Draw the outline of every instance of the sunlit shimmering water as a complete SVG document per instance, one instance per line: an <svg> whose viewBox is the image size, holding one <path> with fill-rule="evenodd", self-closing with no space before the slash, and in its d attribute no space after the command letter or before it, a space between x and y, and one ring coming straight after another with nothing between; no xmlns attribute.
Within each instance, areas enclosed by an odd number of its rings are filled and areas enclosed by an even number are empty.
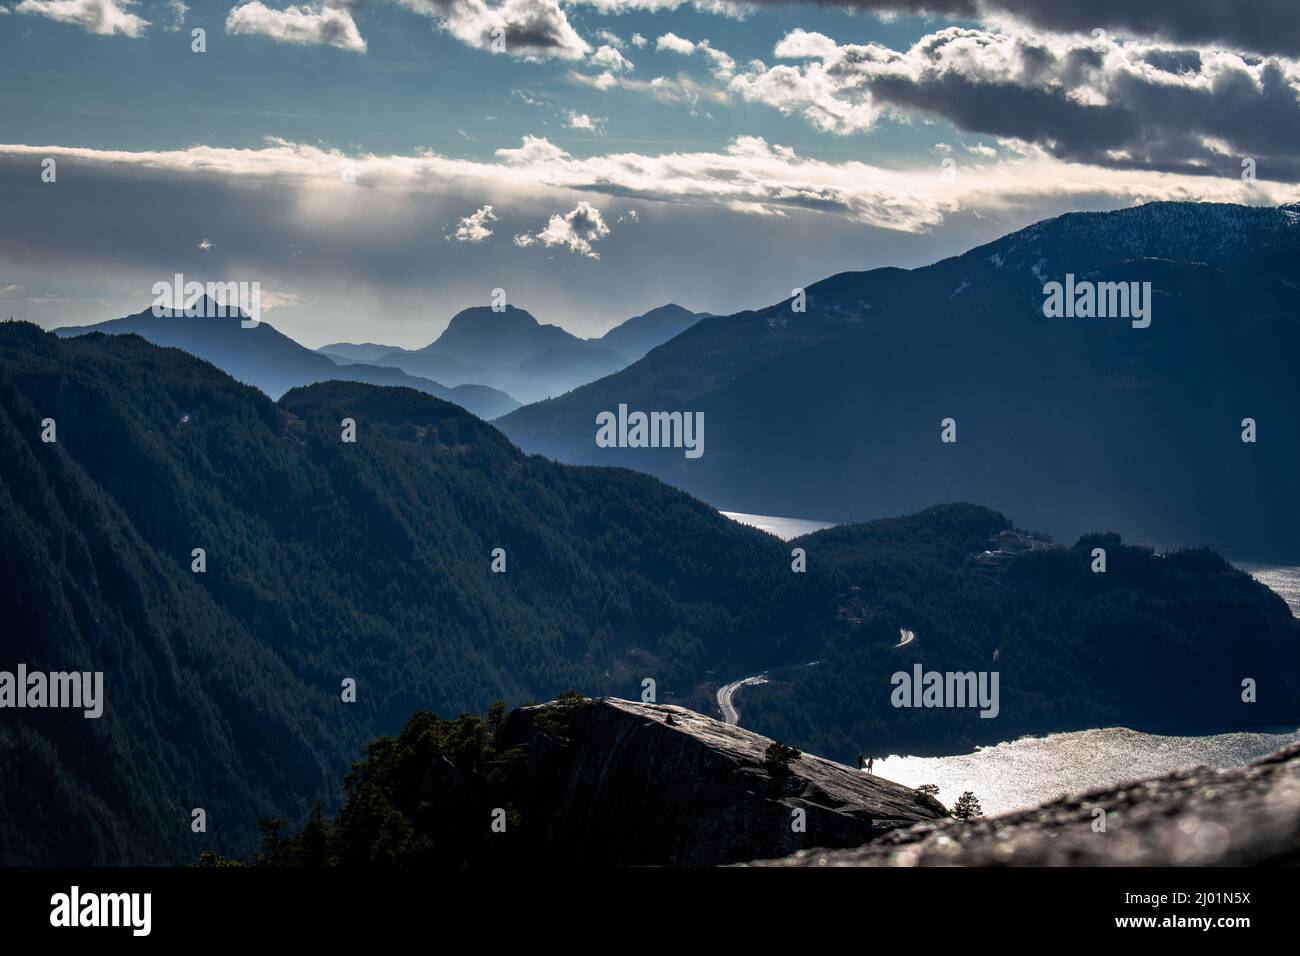
<svg viewBox="0 0 1300 956"><path fill-rule="evenodd" d="M965 789L974 792L988 815L1035 806L1058 797L1202 764L1220 768L1238 767L1300 740L1300 729L1275 733L1236 732L1194 737L1152 735L1125 728L1107 728L1021 739L981 748L970 754L932 758L893 755L875 760L875 773L913 788L927 782L940 786L939 799L950 808ZM1234 563L1283 598L1296 616L1300 618L1300 567ZM796 518L723 512L726 517L764 530L786 540L829 527L834 523Z"/></svg>
<svg viewBox="0 0 1300 956"><path fill-rule="evenodd" d="M1293 615L1300 617L1300 568L1295 567L1268 565L1259 565L1239 562L1235 562L1235 566L1248 573L1283 598L1291 609Z"/></svg>
<svg viewBox="0 0 1300 956"><path fill-rule="evenodd" d="M1030 807L1061 796L1201 764L1221 768L1240 766L1300 740L1300 730L1276 733L1237 732L1193 737L1151 735L1124 728L1107 728L1016 740L978 749L974 753L938 758L895 756L875 762L876 774L912 787L931 782L940 787L939 799L950 808L965 789L974 792L987 815ZM1236 564L1282 597L1295 615L1300 616L1300 568Z"/></svg>
<svg viewBox="0 0 1300 956"><path fill-rule="evenodd" d="M1300 729L1277 733L1237 732L1195 737L1150 735L1125 728L1108 728L1024 738L977 749L974 753L938 758L927 758L892 755L875 761L875 774L914 788L927 782L940 786L938 799L950 809L964 790L973 791L987 815L1031 807L1058 797L1201 764L1219 768L1238 767L1300 740Z"/></svg>
<svg viewBox="0 0 1300 956"><path fill-rule="evenodd" d="M799 536L835 526L835 523L807 519L728 512L722 511L722 515L743 524L758 528L787 541Z"/></svg>

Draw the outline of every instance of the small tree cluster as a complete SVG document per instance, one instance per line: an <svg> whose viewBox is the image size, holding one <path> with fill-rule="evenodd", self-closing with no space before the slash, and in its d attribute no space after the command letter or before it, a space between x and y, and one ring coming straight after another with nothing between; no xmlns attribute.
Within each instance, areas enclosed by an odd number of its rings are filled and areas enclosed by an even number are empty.
<svg viewBox="0 0 1300 956"><path fill-rule="evenodd" d="M764 763L773 774L779 776L785 776L789 774L789 766L792 761L801 758L802 754L800 750L778 741L773 741L766 749L764 755Z"/></svg>
<svg viewBox="0 0 1300 956"><path fill-rule="evenodd" d="M954 817L961 820L967 820L984 815L978 800L971 791L965 791L960 796L952 811Z"/></svg>

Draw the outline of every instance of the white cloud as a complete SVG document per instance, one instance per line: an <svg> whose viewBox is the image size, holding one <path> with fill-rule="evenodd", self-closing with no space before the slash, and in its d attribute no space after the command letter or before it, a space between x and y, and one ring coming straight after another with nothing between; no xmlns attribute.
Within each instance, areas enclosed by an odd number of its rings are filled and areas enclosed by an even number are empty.
<svg viewBox="0 0 1300 956"><path fill-rule="evenodd" d="M661 76L648 80L639 80L624 76L618 76L608 71L595 76L572 71L567 76L572 82L604 91L616 88L651 96L664 103L685 103L693 116L709 116L708 112L701 106L702 102L728 103L730 98L726 90L714 85L705 85L682 72L674 77Z"/></svg>
<svg viewBox="0 0 1300 956"><path fill-rule="evenodd" d="M493 235L493 230L489 229L486 223L498 221L491 204L486 204L471 214L459 220L455 234L446 238L464 242L478 243Z"/></svg>
<svg viewBox="0 0 1300 956"><path fill-rule="evenodd" d="M646 46L648 39L638 32L633 34L630 41L633 46L637 48L642 48Z"/></svg>
<svg viewBox="0 0 1300 956"><path fill-rule="evenodd" d="M14 9L17 13L43 16L59 22L78 25L88 32L102 36L121 35L137 38L143 36L150 23L127 9L136 6L136 0L23 0Z"/></svg>
<svg viewBox="0 0 1300 956"><path fill-rule="evenodd" d="M184 27L189 7L183 0L167 0L167 5L171 18L164 28L168 32L174 33L179 31Z"/></svg>
<svg viewBox="0 0 1300 956"><path fill-rule="evenodd" d="M685 56L689 56L698 53L712 62L711 72L716 79L723 81L730 80L734 73L736 65L734 59L724 51L714 48L708 39L695 42L671 32L667 32L656 39L656 50L660 52L668 52Z"/></svg>
<svg viewBox="0 0 1300 956"><path fill-rule="evenodd" d="M604 15L616 15L634 12L659 13L673 11L687 5L700 12L720 15L739 20L747 18L756 8L755 4L746 0L569 0L572 4L592 7Z"/></svg>
<svg viewBox="0 0 1300 956"><path fill-rule="evenodd" d="M736 64L733 58L726 53L713 47L708 39L699 42L696 50L711 60L713 64L712 72L714 76L720 79L729 79L734 72Z"/></svg>
<svg viewBox="0 0 1300 956"><path fill-rule="evenodd" d="M618 50L611 46L605 45L597 49L590 59L590 63L594 66L602 68L608 72L631 72L634 68L633 64L622 55Z"/></svg>
<svg viewBox="0 0 1300 956"><path fill-rule="evenodd" d="M689 56L695 52L695 44L689 40L669 32L658 37L656 41L656 50L672 52Z"/></svg>
<svg viewBox="0 0 1300 956"><path fill-rule="evenodd" d="M524 135L521 147L514 149L504 148L496 150L496 156L508 164L518 166L544 165L548 163L567 159L569 154L543 137Z"/></svg>
<svg viewBox="0 0 1300 956"><path fill-rule="evenodd" d="M570 129L587 131L599 136L604 136L607 118L601 117L595 117L570 110L564 126Z"/></svg>
<svg viewBox="0 0 1300 956"><path fill-rule="evenodd" d="M233 35L250 34L267 36L279 42L302 45L323 44L358 53L366 53L366 42L360 33L349 9L343 5L323 1L313 4L291 5L282 10L272 9L258 0L250 0L230 9L225 25L226 32Z"/></svg>
<svg viewBox="0 0 1300 956"><path fill-rule="evenodd" d="M832 39L797 28L775 45L774 56L784 59L819 59L799 67L783 65L768 67L760 61L753 61L746 72L732 79L728 87L746 101L763 103L787 114L801 114L812 127L825 132L848 133L870 129L882 113L870 96L863 96L848 69L842 69L839 60L831 60L839 49Z"/></svg>
<svg viewBox="0 0 1300 956"><path fill-rule="evenodd" d="M556 214L551 216L546 227L536 234L522 234L514 237L514 243L522 248L540 243L548 247L563 247L574 253L596 260L601 257L593 250L592 244L608 236L610 231L599 209L586 201L580 201L572 211L563 215Z"/></svg>
<svg viewBox="0 0 1300 956"><path fill-rule="evenodd" d="M522 59L535 61L549 59L579 60L591 53L591 47L572 26L558 0L505 0L489 5L487 0L396 0L400 6L435 19L448 33L467 45L483 50L493 50L495 37L504 38L506 54Z"/></svg>

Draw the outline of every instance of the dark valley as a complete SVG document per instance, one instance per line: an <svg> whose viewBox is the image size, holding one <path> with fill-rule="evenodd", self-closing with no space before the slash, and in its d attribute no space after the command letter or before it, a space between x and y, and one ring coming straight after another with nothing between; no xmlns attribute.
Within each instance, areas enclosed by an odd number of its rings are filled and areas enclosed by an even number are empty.
<svg viewBox="0 0 1300 956"><path fill-rule="evenodd" d="M807 550L807 571L792 572L791 545L736 523L654 478L619 469L565 466L523 454L491 426L447 402L413 390L334 381L288 391L277 403L200 360L129 335L60 338L19 322L0 325L0 492L6 660L32 669L106 672L102 719L45 710L0 726L4 788L0 857L10 863L180 863L192 858L191 808L204 807L210 822L205 847L238 858L254 852L260 816L302 821L315 801L334 808L339 778L368 739L396 731L419 709L446 716L552 697L567 689L639 700L650 678L660 700L710 713L718 682L760 668L822 660L790 681L746 693L746 728L843 763L873 734L905 749L957 747L1008 735L1117 721L1262 726L1300 714L1295 621L1281 599L1207 550L1155 553L1102 534L1069 546L1034 548L991 570L981 558L998 540L1027 538L999 513L974 505L941 505L908 517L831 529L793 543ZM938 671L986 669L996 652L1002 677L999 720L955 710L898 710L890 705L890 675L919 661ZM1107 574L1090 572L1091 549L1100 544L1110 553ZM1240 677L1259 680L1259 702L1242 705ZM919 634L907 656L894 650L901 627ZM503 550L504 572L493 572L495 549ZM52 824L41 807L61 807Z"/></svg>

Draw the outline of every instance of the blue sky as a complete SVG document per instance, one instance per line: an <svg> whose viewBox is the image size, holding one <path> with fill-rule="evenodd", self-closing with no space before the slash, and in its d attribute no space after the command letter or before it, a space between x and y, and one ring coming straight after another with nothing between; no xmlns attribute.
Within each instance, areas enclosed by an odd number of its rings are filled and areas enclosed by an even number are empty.
<svg viewBox="0 0 1300 956"><path fill-rule="evenodd" d="M315 0L291 5L280 0L2 0L0 37L0 312L50 325L90 323L147 307L153 282L171 277L260 281L271 307L264 318L310 346L343 339L419 346L433 339L457 309L486 302L496 286L541 319L589 336L666 301L720 313L764 305L835 271L927 263L1052 214L1167 198L1276 204L1300 198L1300 5L1263 0L1248 19L1211 0L1065 5L1035 0L857 0L852 6L661 0ZM191 51L193 28L206 30L206 53ZM56 161L55 182L41 181L44 160ZM1243 182L1244 158L1258 174Z"/></svg>

